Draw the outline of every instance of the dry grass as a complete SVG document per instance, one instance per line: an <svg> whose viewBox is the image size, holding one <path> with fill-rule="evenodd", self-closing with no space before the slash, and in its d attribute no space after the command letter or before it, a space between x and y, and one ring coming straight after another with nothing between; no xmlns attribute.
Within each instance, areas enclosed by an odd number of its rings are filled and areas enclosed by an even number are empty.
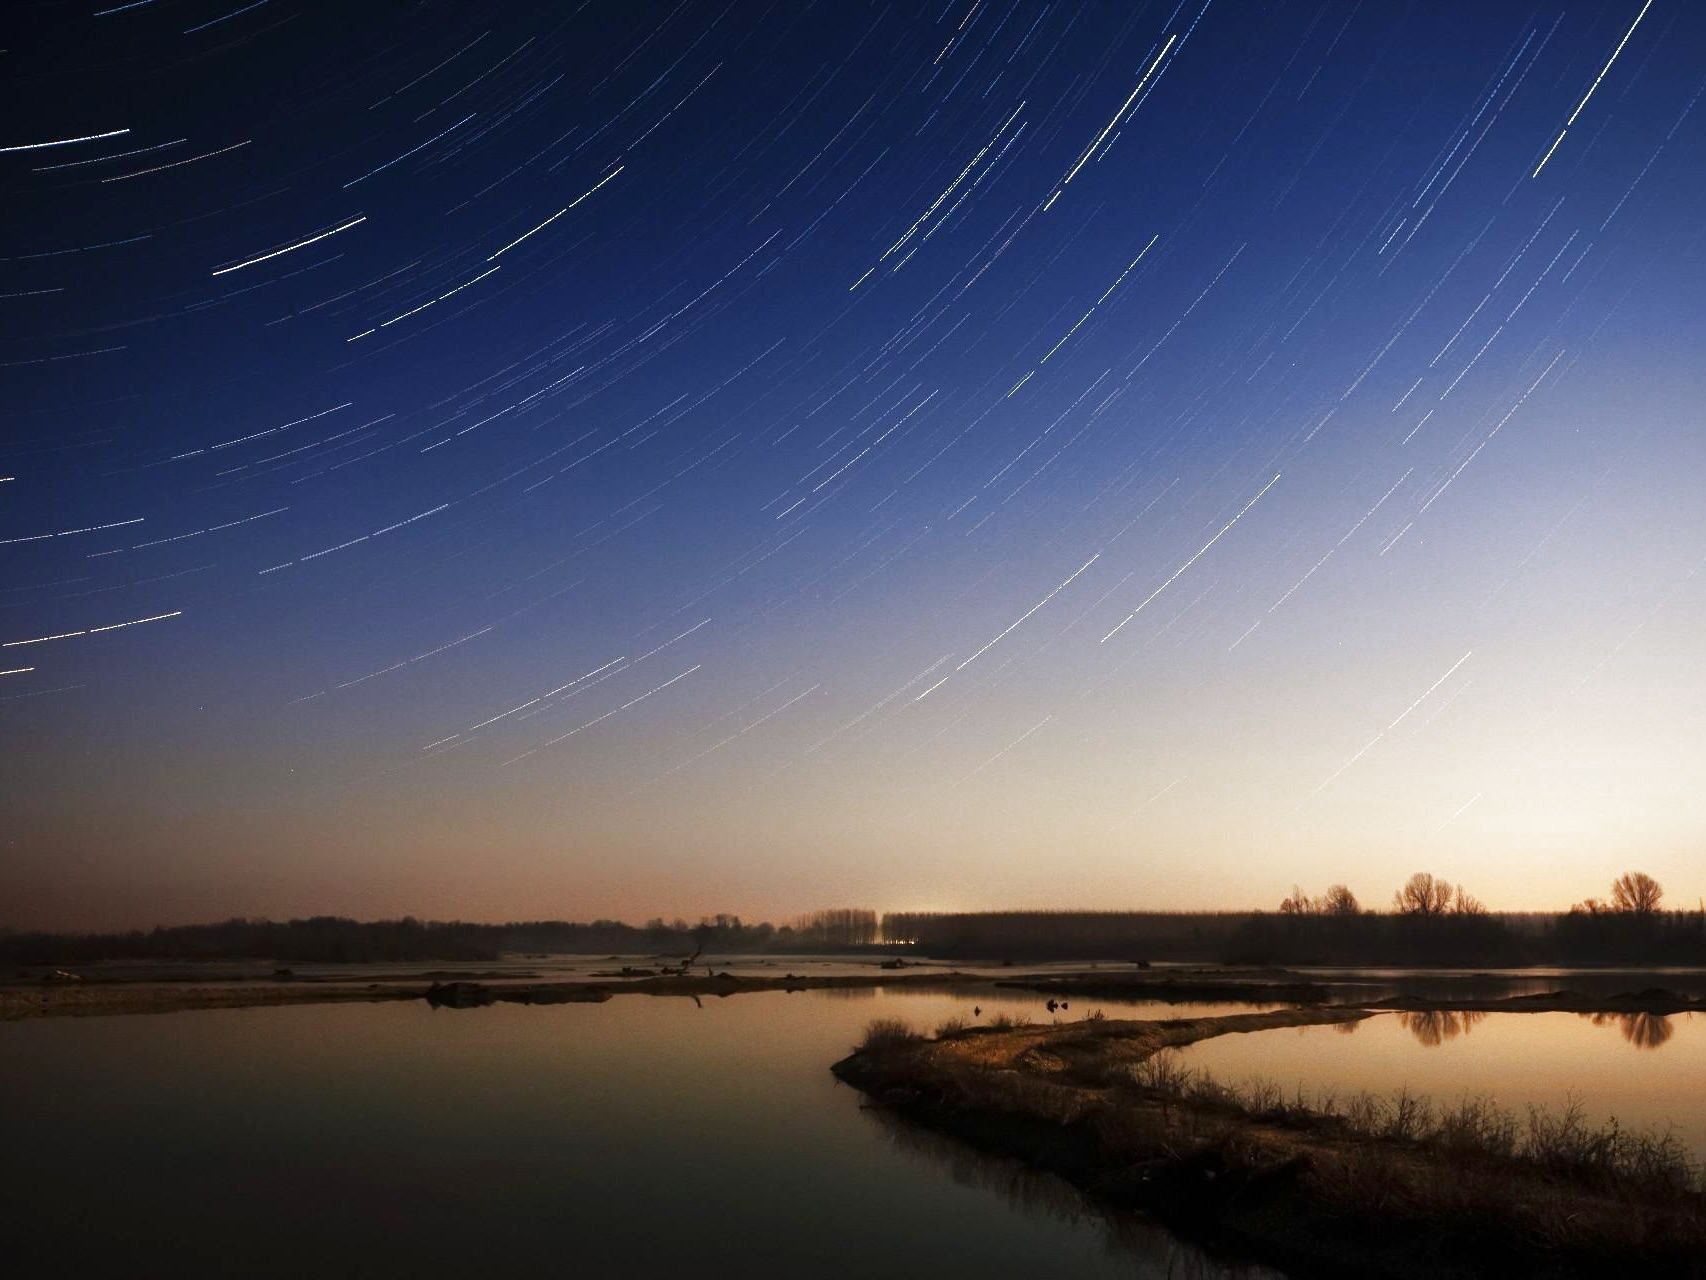
<svg viewBox="0 0 1706 1280"><path fill-rule="evenodd" d="M1184 1065L1177 1050L1164 1050L1127 1068L1131 1083L1149 1094L1231 1112L1261 1121L1299 1129L1321 1129L1366 1139L1408 1145L1455 1163L1520 1162L1554 1177L1594 1188L1616 1188L1648 1195L1670 1196L1706 1191L1701 1168L1672 1130L1627 1130L1614 1119L1598 1126L1590 1122L1580 1100L1574 1098L1560 1111L1530 1105L1523 1117L1485 1096L1466 1096L1448 1106L1403 1089L1384 1097L1361 1091L1342 1100L1331 1090L1308 1096L1301 1085L1288 1097L1276 1083L1263 1078L1228 1084Z"/></svg>
<svg viewBox="0 0 1706 1280"><path fill-rule="evenodd" d="M868 1052L881 1052L921 1042L922 1038L906 1021L896 1018L878 1018L868 1022L858 1049Z"/></svg>
<svg viewBox="0 0 1706 1280"><path fill-rule="evenodd" d="M978 1027L931 1042L906 1040L902 1052L862 1054L837 1065L837 1073L904 1112L984 1146L1025 1157L1120 1203L1137 1205L1189 1231L1226 1234L1279 1266L1372 1276L1657 1274L1706 1277L1706 1192L1699 1167L1674 1135L1591 1124L1581 1104L1516 1113L1475 1095L1446 1106L1407 1090L1384 1096L1282 1088L1272 1081L1224 1082L1187 1066L1175 1048L1207 1036L1351 1018L1345 1010L1295 1010L1220 1018L1034 1026L999 1034Z"/></svg>

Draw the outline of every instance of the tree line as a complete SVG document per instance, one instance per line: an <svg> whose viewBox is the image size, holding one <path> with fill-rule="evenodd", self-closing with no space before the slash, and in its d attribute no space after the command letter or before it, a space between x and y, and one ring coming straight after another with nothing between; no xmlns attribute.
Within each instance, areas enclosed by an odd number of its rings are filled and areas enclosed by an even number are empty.
<svg viewBox="0 0 1706 1280"><path fill-rule="evenodd" d="M1055 910L1051 911L939 912L889 912L882 917L882 938L912 946L922 953L952 958L1029 960L1060 958L1095 960L1154 959L1216 961L1226 958L1239 928L1255 914L1250 912L1207 913Z"/></svg>
<svg viewBox="0 0 1706 1280"><path fill-rule="evenodd" d="M876 911L844 907L812 913L792 923L745 922L737 914L719 913L693 921L655 917L640 926L606 918L585 922L549 920L497 924L423 921L412 917L370 922L328 915L279 921L238 917L219 922L106 933L0 932L0 962L15 964L83 964L113 960L260 960L284 963L352 963L430 961L490 961L505 956L559 953L653 955L838 949L874 943L879 928Z"/></svg>
<svg viewBox="0 0 1706 1280"><path fill-rule="evenodd" d="M1666 911L1662 885L1644 872L1630 870L1613 881L1605 898L1587 897L1564 913L1492 913L1465 886L1419 871L1397 888L1386 911L1366 910L1346 885L1335 884L1316 897L1295 886L1272 912L1009 911L1003 912L878 912L862 907L813 911L780 926L720 912L697 920L652 918L640 926L606 918L585 922L549 920L494 924L397 919L364 922L330 915L278 921L248 918L116 933L0 932L0 964L83 964L108 960L257 960L330 963L493 960L505 955L596 954L680 956L698 953L834 951L888 944L950 959L1019 960L1057 959L1366 965L1373 964L1485 965L1630 963L1706 964L1706 911Z"/></svg>
<svg viewBox="0 0 1706 1280"><path fill-rule="evenodd" d="M1487 915L1486 907L1463 886L1425 872L1416 872L1393 894L1392 909L1395 914L1434 919L1450 915ZM1610 914L1645 917L1654 916L1660 911L1664 890L1657 880L1643 871L1628 871L1614 879L1607 900L1590 897L1572 906L1571 913L1595 916ZM1318 898L1312 898L1296 885L1277 908L1281 915L1359 915L1363 910L1354 893L1345 884L1335 884Z"/></svg>
<svg viewBox="0 0 1706 1280"><path fill-rule="evenodd" d="M1513 966L1535 964L1706 964L1706 911L1665 911L1662 886L1648 874L1633 870L1616 878L1605 898L1588 898L1562 913L1494 913L1465 886L1428 872L1417 872L1396 889L1386 910L1366 910L1348 886L1336 883L1316 897L1295 886L1271 912L1172 913L1123 911L895 912L883 915L881 937L945 958L1027 961L1060 959L1345 965Z"/></svg>
<svg viewBox="0 0 1706 1280"><path fill-rule="evenodd" d="M817 911L800 917L793 923L793 937L803 943L817 946L852 947L869 945L878 941L880 924L877 911L861 908L840 908Z"/></svg>
<svg viewBox="0 0 1706 1280"><path fill-rule="evenodd" d="M1706 962L1706 911L1666 911L1663 888L1653 876L1630 870L1613 880L1606 898L1589 897L1562 913L1492 913L1468 888L1427 872L1415 873L1394 892L1388 912L1365 911L1345 885L1334 885L1318 898L1295 886L1273 913L1255 916L1242 927L1232 954L1243 960L1288 963L1315 963L1483 965L1635 963L1639 965Z"/></svg>

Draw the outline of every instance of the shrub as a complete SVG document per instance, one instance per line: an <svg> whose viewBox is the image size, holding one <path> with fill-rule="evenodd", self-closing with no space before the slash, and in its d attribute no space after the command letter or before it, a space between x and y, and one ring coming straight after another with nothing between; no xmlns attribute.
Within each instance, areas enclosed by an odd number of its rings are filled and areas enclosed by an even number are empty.
<svg viewBox="0 0 1706 1280"><path fill-rule="evenodd" d="M921 1038L906 1021L896 1018L877 1018L868 1023L859 1047L863 1051L881 1051L901 1047L918 1042Z"/></svg>

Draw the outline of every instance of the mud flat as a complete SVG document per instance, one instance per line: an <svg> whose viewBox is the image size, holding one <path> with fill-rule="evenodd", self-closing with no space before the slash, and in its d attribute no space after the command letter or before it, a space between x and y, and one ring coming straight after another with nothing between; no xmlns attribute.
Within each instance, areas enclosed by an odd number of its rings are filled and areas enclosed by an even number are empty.
<svg viewBox="0 0 1706 1280"><path fill-rule="evenodd" d="M366 982L285 977L216 983L189 981L135 981L19 980L0 985L0 1020L58 1016L91 1016L339 1002L425 1000L439 1008L472 1008L498 1003L542 1004L595 1003L626 994L701 998L730 996L749 992L881 987L941 991L991 990L989 978L950 972L902 973L881 971L874 967L869 974L740 976L723 973L653 976L621 979L549 981L480 980L447 974L444 982L429 975Z"/></svg>
<svg viewBox="0 0 1706 1280"><path fill-rule="evenodd" d="M1604 1135L1544 1126L1521 1137L1502 1114L1480 1109L1464 1131L1406 1121L1397 1106L1374 1123L1312 1111L1274 1095L1255 1099L1218 1086L1186 1083L1162 1051L1216 1036L1360 1021L1368 1009L1315 1007L1211 1018L1152 1021L1104 1020L1007 1029L950 1029L928 1041L893 1025L873 1024L865 1045L832 1067L836 1075L900 1117L1061 1175L1109 1206L1143 1209L1177 1232L1206 1245L1308 1275L1418 1277L1629 1275L1706 1276L1706 1203L1696 1169L1672 1149L1625 1141L1617 1158L1604 1158Z"/></svg>
<svg viewBox="0 0 1706 1280"><path fill-rule="evenodd" d="M94 1016L168 1012L177 1010L258 1007L316 1003L408 1000L422 997L422 990L381 984L342 985L327 983L236 983L205 986L192 983L67 983L47 985L15 983L0 987L0 1021L53 1016Z"/></svg>
<svg viewBox="0 0 1706 1280"><path fill-rule="evenodd" d="M1274 1004L1315 1004L1333 1000L1348 1001L1368 988L1349 983L1323 983L1286 971L1200 970L1161 974L1150 972L1128 973L1097 972L1038 978L1002 979L998 985L1056 997L1144 1002L1212 1002Z"/></svg>

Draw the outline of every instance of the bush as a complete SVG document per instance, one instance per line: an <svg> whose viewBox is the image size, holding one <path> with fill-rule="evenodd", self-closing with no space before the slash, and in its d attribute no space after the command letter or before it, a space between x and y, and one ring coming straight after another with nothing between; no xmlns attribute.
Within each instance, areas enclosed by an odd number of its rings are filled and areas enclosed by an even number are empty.
<svg viewBox="0 0 1706 1280"><path fill-rule="evenodd" d="M921 1038L906 1021L896 1018L877 1018L868 1023L862 1040L858 1048L865 1051L882 1051L892 1049L919 1042Z"/></svg>

